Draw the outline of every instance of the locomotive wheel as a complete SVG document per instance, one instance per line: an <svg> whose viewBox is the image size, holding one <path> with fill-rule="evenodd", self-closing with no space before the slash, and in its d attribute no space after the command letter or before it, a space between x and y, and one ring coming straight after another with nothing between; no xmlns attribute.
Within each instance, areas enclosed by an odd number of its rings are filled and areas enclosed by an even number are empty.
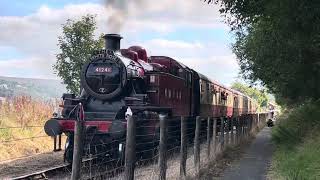
<svg viewBox="0 0 320 180"><path fill-rule="evenodd" d="M125 143L123 142L115 142L111 144L108 142L112 142L112 140L105 138L105 137L94 134L93 136L86 136L86 140L83 152L84 157L85 156L89 156L90 154L99 161L110 161L110 159L114 159L118 165L120 165L124 164L125 156ZM73 144L74 134L71 133L67 135L67 139L65 147L64 157L64 161L72 164L73 158ZM119 151L119 144L122 143L122 149L123 150ZM89 132L87 135L90 134Z"/></svg>

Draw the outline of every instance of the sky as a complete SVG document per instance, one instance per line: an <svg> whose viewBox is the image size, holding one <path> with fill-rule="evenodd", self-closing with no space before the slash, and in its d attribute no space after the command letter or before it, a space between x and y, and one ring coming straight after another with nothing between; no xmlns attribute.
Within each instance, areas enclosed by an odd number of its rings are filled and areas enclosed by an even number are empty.
<svg viewBox="0 0 320 180"><path fill-rule="evenodd" d="M219 13L217 5L209 5L199 0L174 0L176 1L168 0L157 1L145 0L135 0L143 3L133 4L134 1L126 0L120 1L128 1L127 14L120 32L123 37L121 48L126 48L132 45L140 45L146 48L148 55L162 55L172 57L208 77L224 84L229 85L238 78L239 67L230 47L233 41L233 37L227 25L224 24L223 19ZM54 73L52 66L56 61L55 55L60 52L57 46L57 37L62 34L61 24L65 23L67 19L78 19L82 16L88 14L95 14L97 21L97 27L96 35L103 33L110 33L111 30L107 23L115 9L109 6L102 0L32 0L28 1L16 0L0 0L0 76L27 77L33 78L56 79L60 79Z"/></svg>

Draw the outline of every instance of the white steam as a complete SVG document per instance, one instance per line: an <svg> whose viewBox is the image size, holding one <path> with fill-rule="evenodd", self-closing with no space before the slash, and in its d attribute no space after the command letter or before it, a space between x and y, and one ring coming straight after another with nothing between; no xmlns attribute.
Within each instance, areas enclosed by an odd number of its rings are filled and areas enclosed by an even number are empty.
<svg viewBox="0 0 320 180"><path fill-rule="evenodd" d="M133 12L140 9L142 11L146 0L105 0L105 3L108 10L113 9L112 13L108 19L107 22L109 33L120 33L121 30L128 18L128 17L133 15L132 11Z"/></svg>

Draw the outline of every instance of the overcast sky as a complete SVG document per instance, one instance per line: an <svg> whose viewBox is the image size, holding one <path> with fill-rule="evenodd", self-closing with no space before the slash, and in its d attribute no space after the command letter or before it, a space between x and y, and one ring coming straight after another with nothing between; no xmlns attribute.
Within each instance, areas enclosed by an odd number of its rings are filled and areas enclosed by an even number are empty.
<svg viewBox="0 0 320 180"><path fill-rule="evenodd" d="M219 15L218 10L216 5L208 5L198 0L164 0L160 1L140 0L145 2L141 7L132 6L131 1L128 5L128 16L120 32L124 38L121 47L125 48L132 45L143 45L147 50L149 55L161 55L170 56L209 77L225 84L230 85L238 76L239 67L235 58L230 49L230 45L233 40L228 28L223 22L223 18ZM77 19L86 14L97 14L98 28L96 34L107 33L111 31L107 24L108 19L114 10L110 7L106 7L105 3L101 0L93 0L89 1L81 0L34 0L30 1L12 0L0 0L0 76L28 77L57 79L58 77L53 73L52 66L56 61L55 56L59 51L57 47L57 37L62 33L61 26L68 18Z"/></svg>

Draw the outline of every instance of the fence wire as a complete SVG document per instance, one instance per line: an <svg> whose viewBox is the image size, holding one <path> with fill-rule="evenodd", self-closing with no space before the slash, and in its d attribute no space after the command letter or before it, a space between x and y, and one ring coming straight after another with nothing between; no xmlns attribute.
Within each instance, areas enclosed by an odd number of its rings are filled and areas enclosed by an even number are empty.
<svg viewBox="0 0 320 180"><path fill-rule="evenodd" d="M236 117L220 117L216 118L200 117L200 127L199 135L196 136L196 117L184 117L185 127L185 132L181 133L182 128L181 123L181 117L169 118L166 119L166 134L167 138L166 145L166 178L171 179L175 179L182 175L183 176L193 177L198 173L196 160L200 162L200 169L206 166L217 157L217 154L222 153L227 146L234 146L240 143L248 137L250 133L258 131L265 124L266 114L257 115L253 114ZM117 139L99 143L91 138L95 136L99 137L99 133L86 134L86 144L84 149L83 162L81 167L82 179L127 179L125 161L126 142L128 139L125 135ZM159 166L160 134L161 129L159 124L159 118L155 117L153 118L137 119L135 129L135 135L136 147L135 145L134 179L159 179L159 176L161 167ZM200 151L195 151L196 147L196 137L198 137L199 147ZM185 161L185 170L186 174L183 173L181 167L183 161ZM186 146L183 152L187 153L183 160L182 146Z"/></svg>
<svg viewBox="0 0 320 180"><path fill-rule="evenodd" d="M182 117L166 118L166 134L167 138L166 145L166 179L175 179L182 175L183 176L194 177L198 172L196 164L198 160L201 168L206 166L217 157L217 154L222 153L227 146L234 146L242 142L252 133L256 132L266 123L267 114L252 114L236 117L200 117L199 135L196 135L196 117ZM81 179L126 179L126 159L125 155L128 138L125 130L119 128L119 131L114 131L110 134L103 134L95 130L91 130L83 133L83 146L81 168ZM159 162L161 141L160 136L162 130L160 126L160 121L157 114L153 114L148 117L133 116L136 120L135 128L134 175L134 179L159 179L160 169ZM15 127L15 126L0 127L0 134L24 132L24 136L20 137L4 136L0 140L0 147L4 146L13 148L17 148L16 144L37 142L50 141L52 142L52 138L44 134L43 126L34 125L34 126ZM47 148L49 157L56 157L51 160L63 163L64 144L66 140L66 136L62 134L61 151L55 154L51 152L53 148L53 143ZM20 157L0 159L0 163L11 161L21 162L19 158L34 158L34 155L43 155L44 152L34 150ZM38 166L49 167L53 164L49 161L38 161ZM27 163L23 164L19 163L19 168L30 168L30 164ZM183 162L185 162L185 175L182 171ZM68 173L63 177L70 177L71 173L71 168ZM182 127L181 119L183 119L185 128ZM199 151L194 151L199 143ZM28 136L29 131L34 132ZM199 137L198 141L194 138ZM124 126L127 124L123 121ZM184 133L181 132L184 128ZM182 152L186 153L183 156ZM0 174L2 169L0 167Z"/></svg>

